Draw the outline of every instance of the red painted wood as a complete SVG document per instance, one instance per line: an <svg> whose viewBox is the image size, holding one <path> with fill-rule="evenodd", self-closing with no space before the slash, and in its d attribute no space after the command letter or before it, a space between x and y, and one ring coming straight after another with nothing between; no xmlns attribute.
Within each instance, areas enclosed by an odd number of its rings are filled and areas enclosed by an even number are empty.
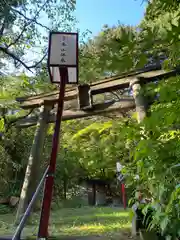
<svg viewBox="0 0 180 240"><path fill-rule="evenodd" d="M125 189L125 185L123 182L121 185L122 192L123 204L125 210L126 208L126 198Z"/></svg>
<svg viewBox="0 0 180 240"><path fill-rule="evenodd" d="M68 79L68 73L67 68L61 68L60 71L61 78L60 89L58 105L55 128L54 133L52 147L51 155L48 174L45 183L44 194L41 213L39 229L38 237L41 238L48 238L48 227L50 214L52 197L53 193L54 180L54 176L56 165L56 159L58 151L59 139L61 123L62 116L64 103L65 87L66 84Z"/></svg>

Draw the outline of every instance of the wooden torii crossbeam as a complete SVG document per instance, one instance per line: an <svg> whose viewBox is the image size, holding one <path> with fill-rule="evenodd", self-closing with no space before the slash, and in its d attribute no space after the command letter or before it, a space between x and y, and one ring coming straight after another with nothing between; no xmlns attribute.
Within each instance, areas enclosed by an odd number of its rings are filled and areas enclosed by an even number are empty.
<svg viewBox="0 0 180 240"><path fill-rule="evenodd" d="M115 111L119 111L119 113L123 113L135 108L135 103L133 97L121 95L117 101L112 101L108 103L104 103L98 104L95 103L91 104L85 108L80 108L79 103L81 97L79 92L78 87L67 87L65 95L65 105L62 120L68 120L87 117L95 115L101 115L101 114ZM109 78L93 83L89 85L89 90L85 96L86 98L90 97L93 101L93 98L100 94L110 93L118 90L129 89L130 83L136 79L144 84L149 82L156 81L173 76L179 73L177 70L167 71L160 69L154 69L150 71L147 69L143 70L136 71L129 73L116 76ZM37 108L43 105L48 106L54 107L57 103L59 90L49 93L41 94L34 96L17 98L16 101L20 103L20 106L24 109L32 109ZM38 116L31 116L16 122L16 127L28 127L36 125ZM51 111L46 122L51 123L55 121L55 112ZM80 101L89 102L85 98ZM73 106L71 109L71 104Z"/></svg>

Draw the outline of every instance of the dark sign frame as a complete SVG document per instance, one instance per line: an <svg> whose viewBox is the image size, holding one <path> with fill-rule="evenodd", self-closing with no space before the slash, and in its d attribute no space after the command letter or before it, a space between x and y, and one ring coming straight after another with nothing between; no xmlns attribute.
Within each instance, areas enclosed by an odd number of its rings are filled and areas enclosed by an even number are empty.
<svg viewBox="0 0 180 240"><path fill-rule="evenodd" d="M76 77L77 81L73 83L71 82L67 82L67 84L78 84L79 70L79 61L78 63L79 57L78 40L78 33L64 32L51 31L49 35L48 53L48 58L47 62L48 70L51 82L54 83L60 84L60 82L57 82L53 80L53 77L51 73L50 67L59 67L59 69L62 68L76 68ZM56 64L50 64L51 47L51 43L52 37L53 34L58 35L56 34L63 35L72 35L70 36L75 35L76 37L76 65L72 65L60 64L62 65Z"/></svg>

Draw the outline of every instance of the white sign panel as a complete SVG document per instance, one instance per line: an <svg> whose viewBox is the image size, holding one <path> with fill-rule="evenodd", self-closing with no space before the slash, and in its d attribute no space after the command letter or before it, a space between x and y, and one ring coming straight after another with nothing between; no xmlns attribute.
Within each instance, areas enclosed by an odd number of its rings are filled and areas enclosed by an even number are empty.
<svg viewBox="0 0 180 240"><path fill-rule="evenodd" d="M124 176L121 172L121 171L123 168L123 166L119 163L121 162L116 162L116 168L117 174L117 178L121 183L124 179Z"/></svg>
<svg viewBox="0 0 180 240"><path fill-rule="evenodd" d="M77 34L73 33L60 33L52 32L50 36L49 56L49 65L52 66L66 66L73 67L77 66L78 52L77 50L78 44L77 45L78 38Z"/></svg>
<svg viewBox="0 0 180 240"><path fill-rule="evenodd" d="M68 70L68 83L73 84L73 83L77 83L77 68L69 67ZM54 83L60 83L61 79L60 74L59 67L50 67L51 75L53 79L52 79Z"/></svg>
<svg viewBox="0 0 180 240"><path fill-rule="evenodd" d="M116 164L116 168L117 172L120 172L122 170L123 166L118 162Z"/></svg>

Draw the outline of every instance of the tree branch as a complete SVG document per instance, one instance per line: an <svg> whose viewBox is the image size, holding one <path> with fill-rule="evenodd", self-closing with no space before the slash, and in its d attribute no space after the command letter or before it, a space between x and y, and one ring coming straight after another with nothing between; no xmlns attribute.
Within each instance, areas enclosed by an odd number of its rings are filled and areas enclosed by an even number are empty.
<svg viewBox="0 0 180 240"><path fill-rule="evenodd" d="M43 8L47 3L48 0L44 3L44 4L36 14L35 17L31 19L31 18L26 17L23 13L16 9L12 8L12 10L21 16L26 20L31 22L32 23L33 22L49 31L51 31L49 30L51 29L37 21L36 18L37 16Z"/></svg>
<svg viewBox="0 0 180 240"><path fill-rule="evenodd" d="M4 32L5 26L6 17L5 17L3 22L2 25L1 29L0 30L0 39L2 37Z"/></svg>
<svg viewBox="0 0 180 240"><path fill-rule="evenodd" d="M25 32L28 25L29 24L25 24L25 25L22 30L20 34L18 36L14 41L15 42L10 43L7 47L8 48L12 47L11 46L16 44L20 39L23 35L24 31Z"/></svg>
<svg viewBox="0 0 180 240"><path fill-rule="evenodd" d="M0 47L0 51L4 52L6 54L11 57L16 61L17 61L22 64L25 68L32 72L30 69L30 67L28 66L20 59L13 53L6 48L5 48L1 46Z"/></svg>
<svg viewBox="0 0 180 240"><path fill-rule="evenodd" d="M25 63L17 56L8 49L4 47L0 46L0 51L4 52L6 54L12 58L16 61L17 61L28 70L31 72L33 71L30 69L37 67L45 58L47 54L47 51L42 58L36 63L30 66L29 66Z"/></svg>
<svg viewBox="0 0 180 240"><path fill-rule="evenodd" d="M45 58L47 55L47 50L46 52L40 60L33 65L29 66L30 69L33 68L37 67Z"/></svg>
<svg viewBox="0 0 180 240"><path fill-rule="evenodd" d="M50 29L38 22L37 21L36 19L42 10L45 6L47 4L48 0L45 1L45 2L35 14L36 15L32 18L29 18L25 16L22 12L16 9L12 8L10 9L15 12L21 16L26 20L27 20L27 21L24 26L21 32L18 36L14 41L15 42L10 43L8 46L8 48L17 43L23 35L23 34L26 30L26 29L30 24L35 23L40 26L47 29L47 30L51 30Z"/></svg>

